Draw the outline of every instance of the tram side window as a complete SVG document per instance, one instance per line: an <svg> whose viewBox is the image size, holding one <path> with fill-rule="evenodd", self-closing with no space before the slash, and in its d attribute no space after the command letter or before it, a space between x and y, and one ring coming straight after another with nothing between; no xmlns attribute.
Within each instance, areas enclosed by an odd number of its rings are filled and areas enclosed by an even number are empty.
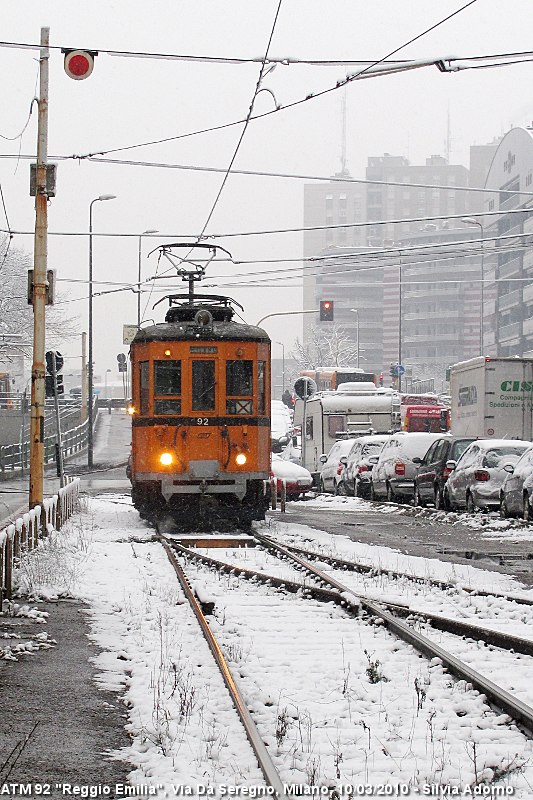
<svg viewBox="0 0 533 800"><path fill-rule="evenodd" d="M163 361L154 361L154 413L157 415L169 415L181 413L181 399L177 398L181 393L181 361L177 360L165 360Z"/></svg>
<svg viewBox="0 0 533 800"><path fill-rule="evenodd" d="M265 361L259 361L257 365L258 373L258 414L264 414L266 409L265 402L265 386L266 378Z"/></svg>
<svg viewBox="0 0 533 800"><path fill-rule="evenodd" d="M215 410L215 360L201 360L200 359L192 361L192 411L211 411Z"/></svg>
<svg viewBox="0 0 533 800"><path fill-rule="evenodd" d="M231 414L253 414L253 362L250 360L228 360L226 363L226 413Z"/></svg>
<svg viewBox="0 0 533 800"><path fill-rule="evenodd" d="M139 368L140 370L140 415L149 414L149 361L140 362Z"/></svg>

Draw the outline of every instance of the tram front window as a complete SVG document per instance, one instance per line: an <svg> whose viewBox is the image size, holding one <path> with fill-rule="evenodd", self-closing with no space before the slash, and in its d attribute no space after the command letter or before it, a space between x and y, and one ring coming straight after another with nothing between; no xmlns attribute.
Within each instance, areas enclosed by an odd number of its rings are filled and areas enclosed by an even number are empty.
<svg viewBox="0 0 533 800"><path fill-rule="evenodd" d="M192 363L192 411L215 411L215 360L194 360Z"/></svg>

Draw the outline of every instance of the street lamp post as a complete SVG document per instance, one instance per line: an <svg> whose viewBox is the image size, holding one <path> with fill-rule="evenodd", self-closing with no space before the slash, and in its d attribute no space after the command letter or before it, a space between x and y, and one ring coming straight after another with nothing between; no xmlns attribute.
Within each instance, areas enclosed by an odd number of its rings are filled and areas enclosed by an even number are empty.
<svg viewBox="0 0 533 800"><path fill-rule="evenodd" d="M282 348L282 394L286 393L285 392L285 348L283 343L281 342L277 342Z"/></svg>
<svg viewBox="0 0 533 800"><path fill-rule="evenodd" d="M356 314L356 334L357 340L356 361L356 365L359 369L360 361L360 336L359 317L359 313L358 309L351 308L350 311Z"/></svg>
<svg viewBox="0 0 533 800"><path fill-rule="evenodd" d="M483 355L484 347L484 230L482 222L472 217L465 217L460 220L465 223L478 225L480 229L480 244L481 242L480 265L481 288L480 295L480 355Z"/></svg>
<svg viewBox="0 0 533 800"><path fill-rule="evenodd" d="M111 369L106 369L105 374L105 383L104 392L105 398L107 401L108 397L108 375L111 371Z"/></svg>
<svg viewBox="0 0 533 800"><path fill-rule="evenodd" d="M92 235L92 209L95 202L116 199L115 195L106 194L98 197L90 202L89 211L89 305L88 328L88 441L88 454L87 463L89 468L93 468L93 307L92 303L93 299L93 258Z"/></svg>
<svg viewBox="0 0 533 800"><path fill-rule="evenodd" d="M145 235L158 233L158 230L152 229L147 229L140 234L138 238L138 278L137 293L138 291L137 300L137 327L140 328L141 320L141 247L142 237Z"/></svg>

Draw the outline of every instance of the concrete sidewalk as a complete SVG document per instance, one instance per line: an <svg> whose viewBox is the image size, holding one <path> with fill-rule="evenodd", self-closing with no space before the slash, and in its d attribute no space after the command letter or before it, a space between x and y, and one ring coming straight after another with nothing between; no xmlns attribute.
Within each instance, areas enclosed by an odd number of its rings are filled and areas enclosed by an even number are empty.
<svg viewBox="0 0 533 800"><path fill-rule="evenodd" d="M129 484L125 475L125 466L130 452L131 436L131 417L121 409L114 409L110 415L105 409L99 412L94 442L94 467L90 472L87 467L87 453L76 454L65 466L66 475L80 476L82 490L90 490L110 488L128 490ZM0 529L8 524L22 511L27 511L29 494L29 476L25 475L8 481L0 481ZM55 473L55 467L47 469L44 484L44 496L48 497L56 493L59 487L59 479ZM98 472L107 471L106 479L98 479ZM114 467L118 468L116 475L107 472Z"/></svg>

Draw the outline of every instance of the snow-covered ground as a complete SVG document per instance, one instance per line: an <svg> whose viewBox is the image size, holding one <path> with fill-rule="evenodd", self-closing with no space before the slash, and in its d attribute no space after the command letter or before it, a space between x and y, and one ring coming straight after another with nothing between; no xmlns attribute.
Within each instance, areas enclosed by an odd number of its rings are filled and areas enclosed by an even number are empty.
<svg viewBox="0 0 533 800"><path fill-rule="evenodd" d="M350 617L339 607L306 599L188 564L199 593L216 600L211 626L226 654L283 781L292 786L339 787L344 797L364 793L364 785L398 787L398 793L438 795L439 787L452 786L463 793L475 784L489 784L518 798L533 798L533 745L505 716L492 711L477 692L449 675L438 662L429 662L378 624ZM48 544L32 554L19 576L21 587L39 596L68 595L87 601L92 638L102 651L97 659L99 685L120 692L128 709L128 729L133 741L119 756L131 764L130 782L136 786L162 784L159 797L172 797L201 785L223 794L223 787L237 786L241 796L256 796L265 786L225 689L164 552L125 497L108 495L83 501L84 508ZM463 585L529 595L510 577L467 566L405 556L387 548L364 545L301 525L273 522L267 532L313 549ZM522 633L531 623L531 609L501 600L474 598L459 590L446 592L405 581L395 582L342 572L342 580L358 591L401 593L413 606L424 603L433 610ZM455 642L456 653L531 704L531 659L472 644L434 631L431 636L446 644ZM224 554L239 564L302 580L302 575L260 550L234 551Z"/></svg>

